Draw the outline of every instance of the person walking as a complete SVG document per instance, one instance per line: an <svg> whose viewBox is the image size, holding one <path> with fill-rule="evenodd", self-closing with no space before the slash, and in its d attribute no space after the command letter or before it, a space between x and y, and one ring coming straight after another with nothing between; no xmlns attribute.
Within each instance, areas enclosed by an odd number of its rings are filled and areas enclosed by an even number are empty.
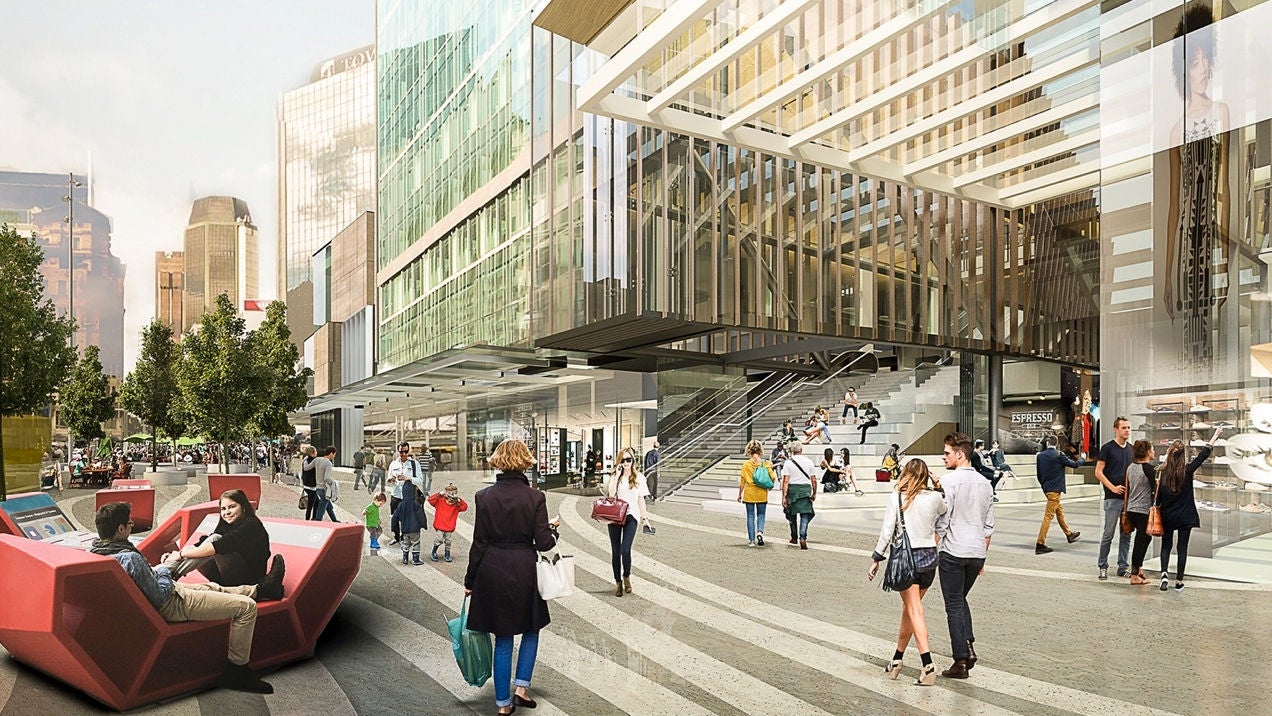
<svg viewBox="0 0 1272 716"><path fill-rule="evenodd" d="M315 521L321 521L324 515L329 516L332 522L340 522L334 512L333 502L337 494L338 487L334 475L334 459L338 449L334 446L328 446L324 450L322 455L314 459L315 477L316 488L315 493L318 504L314 511L311 519Z"/></svg>
<svg viewBox="0 0 1272 716"><path fill-rule="evenodd" d="M817 484L812 475L816 468L810 459L803 455L804 445L797 441L789 446L791 453L782 468L782 504L785 515L790 525L791 536L789 544L799 544L801 550L807 550L807 527L815 515L813 506L817 492Z"/></svg>
<svg viewBox="0 0 1272 716"><path fill-rule="evenodd" d="M1149 507L1153 504L1156 479L1155 470L1151 462L1156 457L1150 441L1146 440L1137 440L1132 445L1133 463L1127 467L1125 484L1127 491L1125 497L1125 508L1128 518L1133 526L1135 535L1132 548L1130 578L1130 585L1145 585L1150 583L1141 570L1151 539L1147 532Z"/></svg>
<svg viewBox="0 0 1272 716"><path fill-rule="evenodd" d="M411 455L411 448L408 442L404 441L398 444L398 456L390 463L387 474L390 491L390 513L396 513L398 506L403 498L403 486L406 481L414 482L417 493L422 487L422 471L418 463ZM402 537L400 531L395 527L393 531L394 539L390 542L390 546L399 543Z"/></svg>
<svg viewBox="0 0 1272 716"><path fill-rule="evenodd" d="M1196 505L1193 482L1195 473L1209 457L1222 429L1217 427L1209 442L1201 448L1195 458L1185 465L1187 449L1183 441L1177 440L1169 447L1165 460L1159 472L1160 488L1156 499L1161 515L1163 530L1160 560L1161 570L1160 591L1166 591L1168 587L1168 565L1172 550L1177 552L1176 580L1174 587L1177 592L1183 591L1190 531L1201 526Z"/></svg>
<svg viewBox="0 0 1272 716"><path fill-rule="evenodd" d="M954 659L953 665L941 674L944 678L966 679L977 661L973 623L967 597L983 570L994 529L993 494L990 484L971 468L972 440L964 433L951 433L945 437L943 455L945 467L950 470L940 481L945 493L946 512L938 520L936 532L940 539L938 570Z"/></svg>
<svg viewBox="0 0 1272 716"><path fill-rule="evenodd" d="M840 421L841 425L847 424L847 413L851 410L853 414L855 423L858 418L859 401L854 387L850 386L847 390L843 399L844 406L842 412Z"/></svg>
<svg viewBox="0 0 1272 716"><path fill-rule="evenodd" d="M627 518L623 525L608 524L608 530L611 547L611 556L614 579L616 584L615 596L620 597L632 591L630 576L632 559L631 550L638 524L645 519L644 497L649 493L644 475L636 468L636 451L626 447L618 456L619 460L615 469L605 481L605 495L622 500L628 504Z"/></svg>
<svg viewBox="0 0 1272 716"><path fill-rule="evenodd" d="M423 485L419 485L420 489L419 494L427 496L431 493L431 488L436 462L435 458L428 445L422 447L419 457L417 459L420 470L420 477Z"/></svg>
<svg viewBox="0 0 1272 716"><path fill-rule="evenodd" d="M764 458L764 451L761 441L753 440L746 445L747 460L741 465L737 501L743 503L746 511L748 547L764 546L764 537L765 519L769 493L776 475L775 469L772 463ZM768 481L768 488L755 483L756 472L762 470Z"/></svg>
<svg viewBox="0 0 1272 716"><path fill-rule="evenodd" d="M651 502L657 498L658 474L659 463L661 458L660 453L660 442L655 439L652 449L644 455L644 472L649 489L649 494L648 501ZM646 524L646 530L648 534L650 528Z"/></svg>
<svg viewBox="0 0 1272 716"><path fill-rule="evenodd" d="M489 464L496 469L495 484L476 493L473 536L470 556L464 582L465 594L471 596L467 625L470 630L489 633L495 636L492 671L498 714L511 714L517 707L532 709L538 705L528 693L537 657L540 631L551 622L547 603L538 595L535 552L547 552L557 546L556 523L548 521L545 495L530 485L526 472L535 461L524 442L508 439L500 443L489 458ZM513 642L521 634L514 681L512 665Z"/></svg>
<svg viewBox="0 0 1272 716"><path fill-rule="evenodd" d="M879 410L872 404L874 403L869 401L864 404L861 422L856 429L861 431L861 437L860 444L865 444L867 431L871 427L877 426L881 417Z"/></svg>
<svg viewBox="0 0 1272 716"><path fill-rule="evenodd" d="M369 494L376 492L378 484L378 492L383 493L385 489L388 461L384 453L377 450L372 455L371 478L367 486Z"/></svg>
<svg viewBox="0 0 1272 716"><path fill-rule="evenodd" d="M371 449L369 445L364 443L360 449L354 453L353 459L354 481L352 489L356 491L361 483L365 482L369 493L370 489L370 480L367 474L369 467L367 463Z"/></svg>
<svg viewBox="0 0 1272 716"><path fill-rule="evenodd" d="M893 540L899 522L903 521L901 528L908 534L915 564L915 582L899 591L902 602L901 620L895 652L885 671L892 680L900 675L904 653L913 637L919 650L921 669L916 685L931 685L935 684L936 672L930 653L928 629L921 600L934 581L937 567L937 549L936 525L940 516L946 513L947 507L941 494L935 491L928 466L923 460L913 459L906 464L896 485L896 497L889 501L867 575L868 580L873 580L884 558L883 551Z"/></svg>
<svg viewBox="0 0 1272 716"><path fill-rule="evenodd" d="M1058 450L1056 437L1047 435L1043 442L1043 450L1036 456L1036 466L1037 478L1047 501L1035 548L1035 554L1045 554L1054 551L1045 544L1053 516L1069 543L1074 543L1079 537L1081 532L1070 529L1066 521L1061 503L1061 496L1066 492L1067 486L1065 467L1078 468L1081 464Z"/></svg>
<svg viewBox="0 0 1272 716"><path fill-rule="evenodd" d="M402 497L392 514L391 526L395 534L401 535L402 564L421 565L420 552L420 533L427 525L427 517L422 506L416 498L417 493L415 484L408 480L402 485Z"/></svg>
<svg viewBox="0 0 1272 716"><path fill-rule="evenodd" d="M302 492L306 499L306 509L305 520L313 520L316 512L321 519L320 504L317 494L317 478L315 461L317 457L317 451L315 446L308 444L302 444L299 451L302 456L301 469Z"/></svg>
<svg viewBox="0 0 1272 716"><path fill-rule="evenodd" d="M1114 422L1114 439L1106 443L1101 448L1096 462L1095 476L1103 486L1103 511L1104 523L1098 555L1098 580L1108 579L1108 560L1114 535L1118 535L1117 576L1126 576L1128 572L1129 535L1121 533L1120 526L1126 468L1132 461L1132 450L1129 442L1130 428L1129 420L1119 415Z"/></svg>

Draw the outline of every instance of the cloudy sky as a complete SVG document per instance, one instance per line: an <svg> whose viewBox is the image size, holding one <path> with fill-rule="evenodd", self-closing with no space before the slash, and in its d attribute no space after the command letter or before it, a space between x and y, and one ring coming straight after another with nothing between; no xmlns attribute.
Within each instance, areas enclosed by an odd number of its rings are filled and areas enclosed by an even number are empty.
<svg viewBox="0 0 1272 716"><path fill-rule="evenodd" d="M113 218L112 250L127 264L125 362L132 369L141 328L153 317L153 251L180 249L191 202L197 196L228 193L246 200L261 233L261 298L274 298L277 230L276 109L280 94L305 84L313 68L324 59L374 42L374 0L317 3L298 0L220 0L208 3L160 2L149 0L0 0L0 16L5 19L5 68L0 74L0 168L23 171L88 173L91 155L96 207Z"/></svg>

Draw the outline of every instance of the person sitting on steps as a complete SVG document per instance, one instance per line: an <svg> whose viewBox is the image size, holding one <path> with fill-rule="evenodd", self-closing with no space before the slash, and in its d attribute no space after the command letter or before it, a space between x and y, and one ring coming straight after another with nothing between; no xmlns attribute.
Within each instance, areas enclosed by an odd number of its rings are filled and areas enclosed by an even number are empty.
<svg viewBox="0 0 1272 716"><path fill-rule="evenodd" d="M879 410L872 404L874 403L869 401L864 404L862 411L862 422L856 429L860 430L862 434L860 444L865 444L867 431L871 427L877 426L881 417Z"/></svg>

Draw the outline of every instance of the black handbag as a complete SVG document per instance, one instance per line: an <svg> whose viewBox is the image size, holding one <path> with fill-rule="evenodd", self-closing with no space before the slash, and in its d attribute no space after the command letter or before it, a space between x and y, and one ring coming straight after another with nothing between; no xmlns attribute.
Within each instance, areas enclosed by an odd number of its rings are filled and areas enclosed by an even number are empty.
<svg viewBox="0 0 1272 716"><path fill-rule="evenodd" d="M916 583L916 570L913 552L906 528L900 493L897 493L899 523L890 546L882 587L886 591L901 591Z"/></svg>

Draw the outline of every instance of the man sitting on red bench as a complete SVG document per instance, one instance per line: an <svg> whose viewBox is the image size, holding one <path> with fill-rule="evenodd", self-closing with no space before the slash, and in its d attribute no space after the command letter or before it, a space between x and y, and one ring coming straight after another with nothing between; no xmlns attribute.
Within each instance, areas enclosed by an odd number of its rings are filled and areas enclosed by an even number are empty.
<svg viewBox="0 0 1272 716"><path fill-rule="evenodd" d="M99 539L94 541L91 552L112 557L118 561L125 571L163 618L169 622L231 620L229 638L228 663L219 682L222 687L255 693L273 693L272 685L260 679L246 665L249 659L257 616L256 600L277 599L282 597L281 573L271 573L258 585L223 587L214 583L190 584L175 582L171 570L174 562L166 562L153 568L129 540L133 525L130 505L122 502L105 504L96 512L95 523Z"/></svg>

